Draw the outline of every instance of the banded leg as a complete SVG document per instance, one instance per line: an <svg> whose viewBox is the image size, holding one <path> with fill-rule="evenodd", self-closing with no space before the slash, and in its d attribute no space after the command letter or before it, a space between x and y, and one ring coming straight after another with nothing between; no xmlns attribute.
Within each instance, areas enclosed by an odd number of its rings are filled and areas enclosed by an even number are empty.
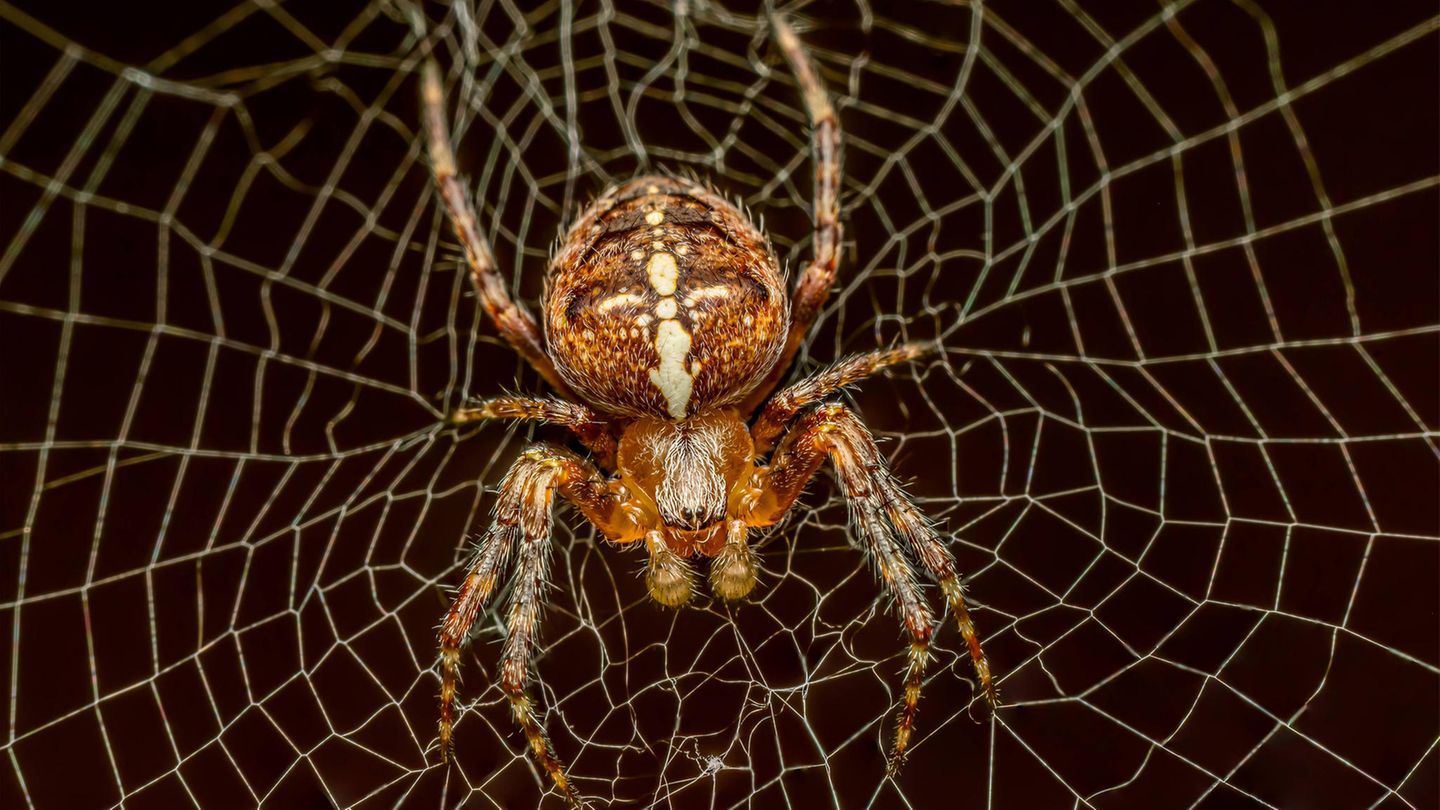
<svg viewBox="0 0 1440 810"><path fill-rule="evenodd" d="M438 65L428 60L423 67L423 123L435 182L471 271L472 281L483 307L505 340L563 397L575 399L545 352L544 339L533 315L522 305L511 299L503 279L497 271L491 247L479 227L478 220L468 194L458 177L444 104L444 95Z"/></svg>
<svg viewBox="0 0 1440 810"><path fill-rule="evenodd" d="M848 356L833 365L782 390L770 398L751 429L751 433L757 455L765 453L797 413L842 388L874 374L889 366L919 358L935 349L934 344L910 343L895 348Z"/></svg>
<svg viewBox="0 0 1440 810"><path fill-rule="evenodd" d="M899 552L900 542L907 546L938 581L955 615L970 652L982 692L993 707L996 699L989 666L965 605L952 556L928 522L896 483L868 430L854 414L842 405L829 404L809 413L785 436L771 463L757 471L747 523L757 526L769 525L782 518L828 454L835 466L863 539L868 544L884 583L899 607L911 639L903 705L897 727L891 763L892 770L903 764L914 723L925 666L928 661L929 632L921 634L916 626L922 614L909 602L908 590L915 580L907 559ZM929 615L922 599L918 604Z"/></svg>
<svg viewBox="0 0 1440 810"><path fill-rule="evenodd" d="M897 495L887 500L887 512L890 522L907 542L913 552L931 576L937 581L955 619L961 635L967 646L981 691L992 710L999 706L998 690L993 682L991 669L966 604L954 557L927 518L891 479L890 483Z"/></svg>
<svg viewBox="0 0 1440 810"><path fill-rule="evenodd" d="M507 635L500 681L533 755L560 791L575 804L579 800L536 717L524 687L541 609L551 537L552 496L557 489L608 537L619 542L633 541L645 533L637 521L638 510L622 497L619 483L605 481L591 465L568 451L541 445L526 451L511 468L502 482L493 521L482 541L440 630L441 676L439 739L441 761L447 760L450 754L460 653L481 610L493 592L510 554L517 554L515 588L510 602Z"/></svg>
<svg viewBox="0 0 1440 810"><path fill-rule="evenodd" d="M557 425L568 429L593 453L601 466L608 469L614 469L616 441L605 418L584 405L555 398L543 398L523 396L501 396L482 400L456 410L449 420L457 426L475 422L502 419L533 421Z"/></svg>
<svg viewBox="0 0 1440 810"><path fill-rule="evenodd" d="M516 566L515 585L507 615L507 637L502 656L500 684L509 700L514 720L524 733L532 754L560 792L574 805L580 805L578 792L569 781L564 769L534 711L534 704L525 689L543 602L551 543L548 534L543 539L527 537L521 542Z"/></svg>
<svg viewBox="0 0 1440 810"><path fill-rule="evenodd" d="M789 367L829 295L837 271L843 230L840 220L841 138L838 118L821 79L798 37L783 18L774 14L771 19L777 41L799 85L812 130L812 157L815 175L813 206L814 240L812 258L799 277L792 295L791 325L784 350L777 364L743 404L741 413L749 413L765 400Z"/></svg>

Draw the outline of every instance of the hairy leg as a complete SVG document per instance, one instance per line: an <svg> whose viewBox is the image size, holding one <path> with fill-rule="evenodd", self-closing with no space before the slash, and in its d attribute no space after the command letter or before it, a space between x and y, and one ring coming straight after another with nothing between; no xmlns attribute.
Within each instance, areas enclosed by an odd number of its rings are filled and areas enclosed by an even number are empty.
<svg viewBox="0 0 1440 810"><path fill-rule="evenodd" d="M459 180L444 107L444 95L438 65L428 60L423 67L423 121L435 182L470 268L473 284L484 308L502 335L548 383L558 394L571 399L575 398L563 381L546 353L542 334L533 315L522 305L511 299L502 278L496 269L493 253L481 230L467 191Z"/></svg>
<svg viewBox="0 0 1440 810"><path fill-rule="evenodd" d="M524 733L532 754L560 792L574 805L579 805L578 792L570 782L540 722L535 715L533 703L525 689L542 609L549 564L550 538L526 538L520 542L514 579L515 583L507 614L507 635L500 668L500 685L509 700L514 720Z"/></svg>
<svg viewBox="0 0 1440 810"><path fill-rule="evenodd" d="M913 727L928 650L929 635L910 625L922 615L909 601L908 590L914 579L908 560L898 551L903 543L938 581L955 615L970 652L982 692L993 707L997 699L989 667L964 602L952 555L929 523L895 481L866 426L848 409L832 403L806 414L784 438L771 463L755 472L747 522L757 527L776 523L793 505L805 485L828 455L836 467L861 536L870 550L882 578L900 610L912 640L902 708L891 761L893 769L903 763Z"/></svg>
<svg viewBox="0 0 1440 810"><path fill-rule="evenodd" d="M616 448L616 441L610 430L610 424L604 417L584 405L559 399L522 396L501 396L478 401L458 409L450 416L452 424L463 425L475 422L502 419L536 421L561 426L573 433L595 456L598 463L606 469L614 469Z"/></svg>
<svg viewBox="0 0 1440 810"><path fill-rule="evenodd" d="M937 582L956 620L957 626L967 646L982 694L992 709L999 705L998 691L992 679L992 672L966 604L954 557L927 518L892 480L891 485L899 495L887 499L887 512L889 520L928 572Z"/></svg>
<svg viewBox="0 0 1440 810"><path fill-rule="evenodd" d="M502 481L493 521L481 542L440 631L442 685L440 697L439 745L442 762L448 759L451 747L460 653L481 610L493 592L510 554L516 554L515 588L511 598L500 682L534 757L561 792L574 803L579 800L536 717L524 688L541 610L551 536L553 494L557 489L609 538L624 542L644 535L635 506L623 498L618 484L604 480L592 465L565 450L539 445L523 453Z"/></svg>
<svg viewBox="0 0 1440 810"><path fill-rule="evenodd" d="M777 41L799 85L812 129L812 157L815 174L813 207L814 239L812 259L799 276L792 297L791 325L784 350L777 364L742 405L742 413L749 413L765 400L785 373L828 297L837 271L843 230L840 220L841 138L838 118L820 77L798 37L783 18L775 14L771 19Z"/></svg>
<svg viewBox="0 0 1440 810"><path fill-rule="evenodd" d="M799 411L818 402L839 389L872 375L889 366L919 358L936 349L932 343L908 343L895 348L848 356L833 365L799 381L775 394L766 404L750 431L757 455L765 453Z"/></svg>

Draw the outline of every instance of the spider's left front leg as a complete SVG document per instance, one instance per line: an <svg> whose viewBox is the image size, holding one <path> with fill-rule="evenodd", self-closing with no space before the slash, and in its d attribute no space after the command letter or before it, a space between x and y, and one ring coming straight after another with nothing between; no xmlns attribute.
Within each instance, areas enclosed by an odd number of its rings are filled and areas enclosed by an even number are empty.
<svg viewBox="0 0 1440 810"><path fill-rule="evenodd" d="M969 649L982 693L993 708L997 699L989 667L964 600L953 556L930 524L894 479L872 436L858 417L845 406L831 403L806 414L785 437L770 464L757 469L753 485L753 502L746 522L753 526L771 525L782 518L827 456L832 460L846 494L858 532L886 588L897 607L911 641L903 700L891 761L892 772L904 762L913 729L933 627L933 616L922 595L915 569L905 553L906 546L938 582L947 599Z"/></svg>
<svg viewBox="0 0 1440 810"><path fill-rule="evenodd" d="M523 453L503 479L492 525L480 543L465 579L442 624L440 634L442 675L439 732L441 761L448 759L451 743L460 653L484 604L493 593L510 554L516 554L515 583L507 614L507 637L501 662L500 683L509 700L515 720L524 732L533 755L557 787L575 805L580 801L534 712L525 688L543 601L551 541L553 493L558 490L608 537L617 541L632 541L643 535L637 511L617 482L606 481L592 465L567 451L540 444Z"/></svg>

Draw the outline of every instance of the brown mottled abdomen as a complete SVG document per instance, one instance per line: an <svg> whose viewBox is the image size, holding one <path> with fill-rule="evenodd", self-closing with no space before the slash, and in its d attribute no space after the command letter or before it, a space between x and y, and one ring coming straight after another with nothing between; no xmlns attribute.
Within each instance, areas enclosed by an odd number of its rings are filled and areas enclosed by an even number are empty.
<svg viewBox="0 0 1440 810"><path fill-rule="evenodd" d="M790 308L770 245L743 214L717 194L690 180L646 175L607 190L575 223L550 268L543 317L551 356L565 382L595 407L618 414L680 419L739 401L777 362L788 328Z"/></svg>

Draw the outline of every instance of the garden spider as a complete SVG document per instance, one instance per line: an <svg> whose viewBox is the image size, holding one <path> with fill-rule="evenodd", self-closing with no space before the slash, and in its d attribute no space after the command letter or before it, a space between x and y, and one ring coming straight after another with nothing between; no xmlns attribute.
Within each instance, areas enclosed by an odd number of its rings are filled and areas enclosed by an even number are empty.
<svg viewBox="0 0 1440 810"><path fill-rule="evenodd" d="M839 259L840 132L837 117L815 69L789 25L774 17L774 34L800 86L813 132L815 183L813 256L788 298L771 244L738 209L701 183L672 176L641 176L608 189L575 221L550 265L543 308L544 337L530 312L510 299L455 166L437 64L427 61L423 74L424 127L436 185L461 244L482 304L506 340L540 373L559 398L496 397L455 412L454 424L491 419L531 420L567 427L591 453L588 459L554 445L535 444L514 463L500 485L493 523L481 540L441 628L440 758L450 755L460 651L511 555L516 560L499 681L537 762L573 804L580 799L537 718L525 687L541 609L551 543L552 500L558 490L612 543L645 542L649 555L646 579L651 597L665 606L682 606L693 591L690 557L710 557L710 589L727 602L745 598L756 582L757 559L746 543L749 530L779 522L828 455L839 475L859 537L899 613L910 642L903 698L890 761L892 770L902 764L910 741L934 624L912 557L938 582L969 648L981 690L993 707L996 697L989 667L967 611L954 560L944 541L898 485L863 421L841 403L816 404L845 385L929 351L918 343L850 357L771 396L829 294Z"/></svg>

